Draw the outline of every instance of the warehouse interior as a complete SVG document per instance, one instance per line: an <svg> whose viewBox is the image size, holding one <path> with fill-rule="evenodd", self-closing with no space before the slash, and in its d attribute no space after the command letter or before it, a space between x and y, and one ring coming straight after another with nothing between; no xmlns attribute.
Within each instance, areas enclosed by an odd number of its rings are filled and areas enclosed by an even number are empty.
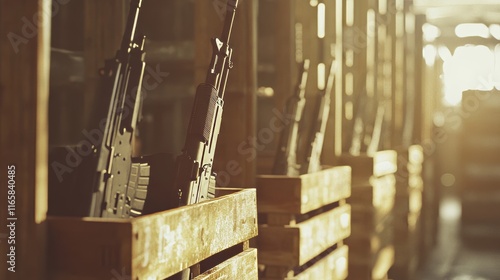
<svg viewBox="0 0 500 280"><path fill-rule="evenodd" d="M0 158L2 169L0 248L0 279L68 279L87 280L200 279L437 280L500 280L500 0L83 0L0 1Z"/></svg>

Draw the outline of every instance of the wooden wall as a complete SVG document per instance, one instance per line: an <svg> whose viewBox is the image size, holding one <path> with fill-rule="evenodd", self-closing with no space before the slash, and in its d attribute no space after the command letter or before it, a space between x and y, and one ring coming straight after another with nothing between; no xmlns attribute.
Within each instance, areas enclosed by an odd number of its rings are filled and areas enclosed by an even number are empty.
<svg viewBox="0 0 500 280"><path fill-rule="evenodd" d="M0 132L0 158L2 189L0 193L0 205L4 208L0 213L0 234L6 233L7 214L5 210L7 199L7 166L15 164L16 205L15 209L16 227L15 259L16 259L15 273L7 271L7 239L0 239L0 279L43 279L45 271L45 222L47 206L47 161L48 129L47 124L50 34L50 0L33 1L29 0L10 1L0 0L0 6Z"/></svg>

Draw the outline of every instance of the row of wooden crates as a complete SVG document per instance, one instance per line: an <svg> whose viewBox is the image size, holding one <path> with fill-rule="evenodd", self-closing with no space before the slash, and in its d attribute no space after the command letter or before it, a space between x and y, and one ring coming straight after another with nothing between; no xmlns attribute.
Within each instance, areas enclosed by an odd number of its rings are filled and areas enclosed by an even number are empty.
<svg viewBox="0 0 500 280"><path fill-rule="evenodd" d="M164 279L196 264L201 263L201 274L194 279L333 279L383 279L393 262L394 253L390 215L395 195L392 185L397 163L394 151L384 151L372 156L344 157L345 166L329 167L319 172L296 177L276 176L258 176L256 189L235 190L223 189L217 190L222 196L206 202L128 220L116 220L60 218L49 218L49 267L50 279ZM249 248L255 236L258 249Z"/></svg>

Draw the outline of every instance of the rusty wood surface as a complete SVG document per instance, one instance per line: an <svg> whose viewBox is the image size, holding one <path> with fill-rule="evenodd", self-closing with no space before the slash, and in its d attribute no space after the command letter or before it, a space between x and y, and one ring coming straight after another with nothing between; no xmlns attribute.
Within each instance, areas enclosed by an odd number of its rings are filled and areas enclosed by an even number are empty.
<svg viewBox="0 0 500 280"><path fill-rule="evenodd" d="M351 195L351 168L347 166L340 166L326 169L315 173L302 175L299 177L292 177L273 175L266 175L258 176L257 180L258 192L258 212L275 213L303 214L348 197Z"/></svg>
<svg viewBox="0 0 500 280"><path fill-rule="evenodd" d="M257 253L257 249L253 248L245 251L232 258L213 268L192 280L208 280L231 279L239 279L258 280Z"/></svg>
<svg viewBox="0 0 500 280"><path fill-rule="evenodd" d="M286 266L293 267L302 265L333 245L346 238L350 235L350 205L347 204L323 213L301 223L291 226L282 227L274 226L260 226L258 239L259 249L259 263L273 265Z"/></svg>
<svg viewBox="0 0 500 280"><path fill-rule="evenodd" d="M352 175L353 179L367 179L373 176L378 177L389 174L396 173L398 165L397 160L397 155L396 151L392 150L388 150L384 151L380 151L371 156L365 155L354 156L345 154L340 157L340 163L343 165L347 165L352 167Z"/></svg>
<svg viewBox="0 0 500 280"><path fill-rule="evenodd" d="M221 251L248 240L257 235L256 189L248 189L240 192L201 203L128 220L85 218L81 219L63 218L53 218L49 220L49 236L50 244L51 274L54 279L91 279L112 278L116 273L129 275L133 279L146 279L150 277L163 279L205 259Z"/></svg>

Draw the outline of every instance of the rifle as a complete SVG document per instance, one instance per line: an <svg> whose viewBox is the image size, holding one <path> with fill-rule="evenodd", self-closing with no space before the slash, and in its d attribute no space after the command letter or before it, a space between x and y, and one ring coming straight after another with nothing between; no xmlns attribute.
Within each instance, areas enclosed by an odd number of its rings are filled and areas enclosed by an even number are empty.
<svg viewBox="0 0 500 280"><path fill-rule="evenodd" d="M142 0L132 0L126 26L121 45L114 58L106 61L104 68L100 70L101 79L100 88L101 97L99 101L109 105L99 125L101 130L92 130L90 134L94 134L92 151L73 172L71 177L64 180L59 179L58 187L62 188L76 183L77 192L70 194L72 198L78 196L78 207L71 207L71 202L63 207L54 205L53 210L61 215L124 218L141 215L147 193L147 187L149 180L149 166L145 164L132 162L132 144L141 102L141 88L145 65L144 58L144 46L145 38L141 36L136 36L136 27Z"/></svg>
<svg viewBox="0 0 500 280"><path fill-rule="evenodd" d="M222 119L225 90L229 72L233 65L231 58L233 50L228 45L234 21L238 0L227 0L227 11L221 38L215 38L211 40L213 52L205 83L200 84L197 89L190 119L184 147L181 155L176 158L176 173L174 181L174 187L178 192L179 205L190 205L214 197L215 193L216 174L212 172L213 164L217 141Z"/></svg>
<svg viewBox="0 0 500 280"><path fill-rule="evenodd" d="M321 167L320 159L323 147L324 137L326 131L326 127L329 116L331 99L330 95L334 85L334 80L336 67L336 62L332 61L326 87L325 89L319 91L315 108L316 119L314 119L312 124L308 143L310 143L306 156L305 162L302 166L302 173L311 173L320 171Z"/></svg>
<svg viewBox="0 0 500 280"><path fill-rule="evenodd" d="M298 176L300 167L297 162L297 154L298 140L299 124L302 118L305 105L305 93L310 63L310 60L305 59L301 65L299 73L298 82L295 93L287 99L285 110L285 115L291 118L291 121L287 122L280 136L278 149L275 159L273 170L273 174L279 175Z"/></svg>

